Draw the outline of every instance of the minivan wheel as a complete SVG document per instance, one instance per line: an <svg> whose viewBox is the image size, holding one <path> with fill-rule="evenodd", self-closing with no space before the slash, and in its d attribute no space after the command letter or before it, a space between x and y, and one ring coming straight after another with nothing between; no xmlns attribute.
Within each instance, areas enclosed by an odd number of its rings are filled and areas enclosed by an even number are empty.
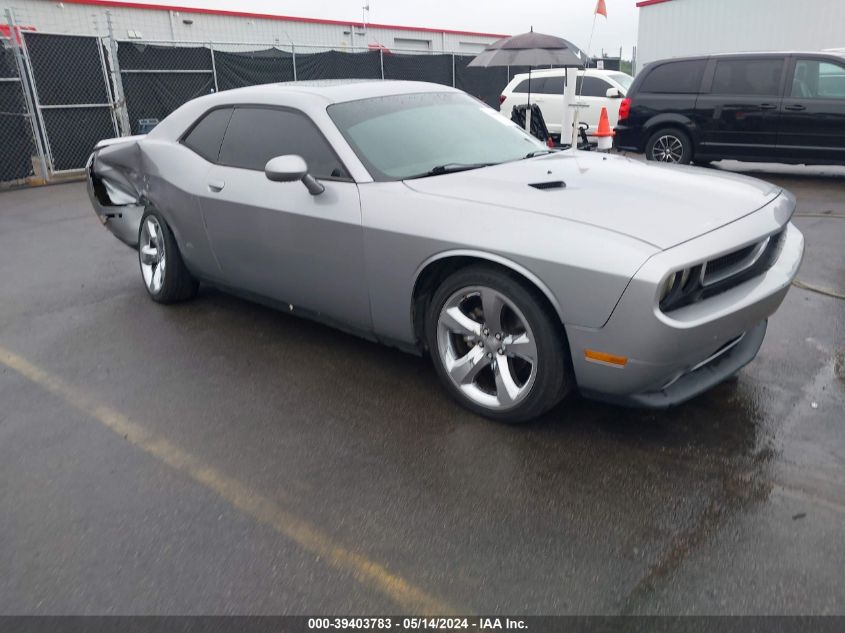
<svg viewBox="0 0 845 633"><path fill-rule="evenodd" d="M199 283L189 272L182 259L175 239L171 230L161 215L152 209L148 209L142 218L139 233L138 251L140 268L145 286L151 298L158 303L171 303L190 299L197 295Z"/></svg>
<svg viewBox="0 0 845 633"><path fill-rule="evenodd" d="M646 158L651 161L680 164L689 164L692 158L692 142L687 134L675 128L665 128L655 132L646 143Z"/></svg>
<svg viewBox="0 0 845 633"><path fill-rule="evenodd" d="M506 273L487 266L471 266L455 273L446 279L435 292L428 306L425 333L431 356L439 377L449 392L465 407L484 416L509 423L525 422L540 415L558 403L572 387L566 341L556 315L550 314L540 295Z"/></svg>

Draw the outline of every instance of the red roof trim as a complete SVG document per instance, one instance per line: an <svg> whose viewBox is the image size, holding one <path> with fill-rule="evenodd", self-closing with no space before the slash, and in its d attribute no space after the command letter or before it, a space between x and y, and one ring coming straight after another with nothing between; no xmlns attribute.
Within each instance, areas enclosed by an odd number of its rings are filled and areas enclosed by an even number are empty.
<svg viewBox="0 0 845 633"><path fill-rule="evenodd" d="M15 27L16 43L19 44L21 43L20 31L29 32L36 32L35 27L31 26L21 25ZM5 24L0 24L0 36L7 39L11 39L11 30L9 26Z"/></svg>
<svg viewBox="0 0 845 633"><path fill-rule="evenodd" d="M642 0L636 3L636 7L640 8L643 7L662 3L672 1L670 0Z"/></svg>
<svg viewBox="0 0 845 633"><path fill-rule="evenodd" d="M369 26L369 27L423 32L481 36L496 38L508 37L506 35L459 30L430 28L371 23L364 24L360 22L268 14L179 6L175 6L117 0L63 0L68 3L141 9L175 11L190 13L279 20L308 23L360 27Z"/></svg>

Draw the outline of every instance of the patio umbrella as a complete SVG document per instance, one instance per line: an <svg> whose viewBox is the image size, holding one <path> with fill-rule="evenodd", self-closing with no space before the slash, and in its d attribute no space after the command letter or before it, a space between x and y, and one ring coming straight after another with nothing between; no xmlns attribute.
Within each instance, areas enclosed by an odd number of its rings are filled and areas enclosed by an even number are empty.
<svg viewBox="0 0 845 633"><path fill-rule="evenodd" d="M534 32L532 27L530 32L498 40L490 45L470 62L467 66L476 67L507 66L528 66L528 112L530 112L531 80L531 67L545 65L563 67L585 67L590 58L579 48L567 40L555 36ZM529 118L527 113L526 122Z"/></svg>

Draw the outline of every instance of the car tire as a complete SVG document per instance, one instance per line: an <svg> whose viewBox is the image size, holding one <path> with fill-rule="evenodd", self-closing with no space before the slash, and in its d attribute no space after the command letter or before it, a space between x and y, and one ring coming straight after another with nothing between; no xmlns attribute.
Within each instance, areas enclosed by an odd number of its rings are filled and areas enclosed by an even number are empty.
<svg viewBox="0 0 845 633"><path fill-rule="evenodd" d="M566 396L573 384L568 346L562 325L543 295L514 276L494 267L475 265L457 271L443 281L432 295L426 312L425 337L438 375L450 394L465 407L488 418L508 423L526 422L548 411Z"/></svg>
<svg viewBox="0 0 845 633"><path fill-rule="evenodd" d="M692 141L687 133L677 128L663 128L654 132L647 141L645 149L646 159L652 161L686 165L690 163L693 157Z"/></svg>
<svg viewBox="0 0 845 633"><path fill-rule="evenodd" d="M198 291L199 283L190 273L182 260L177 243L167 223L157 211L149 208L143 215L139 229L139 240L138 245L139 263L145 286L151 298L158 303L173 303L194 298Z"/></svg>

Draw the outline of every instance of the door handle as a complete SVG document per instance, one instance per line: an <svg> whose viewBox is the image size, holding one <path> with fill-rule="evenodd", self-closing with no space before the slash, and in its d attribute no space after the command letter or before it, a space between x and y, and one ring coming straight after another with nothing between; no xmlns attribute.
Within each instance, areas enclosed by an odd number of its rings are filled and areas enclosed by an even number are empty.
<svg viewBox="0 0 845 633"><path fill-rule="evenodd" d="M784 110L795 111L801 111L806 110L806 106L799 104L795 104L793 105L789 105L785 106Z"/></svg>
<svg viewBox="0 0 845 633"><path fill-rule="evenodd" d="M760 108L765 110L776 109L778 105L768 103L764 103L760 105Z"/></svg>
<svg viewBox="0 0 845 633"><path fill-rule="evenodd" d="M208 182L208 187L210 191L215 192L220 192L225 186L225 182L221 180L212 180Z"/></svg>

